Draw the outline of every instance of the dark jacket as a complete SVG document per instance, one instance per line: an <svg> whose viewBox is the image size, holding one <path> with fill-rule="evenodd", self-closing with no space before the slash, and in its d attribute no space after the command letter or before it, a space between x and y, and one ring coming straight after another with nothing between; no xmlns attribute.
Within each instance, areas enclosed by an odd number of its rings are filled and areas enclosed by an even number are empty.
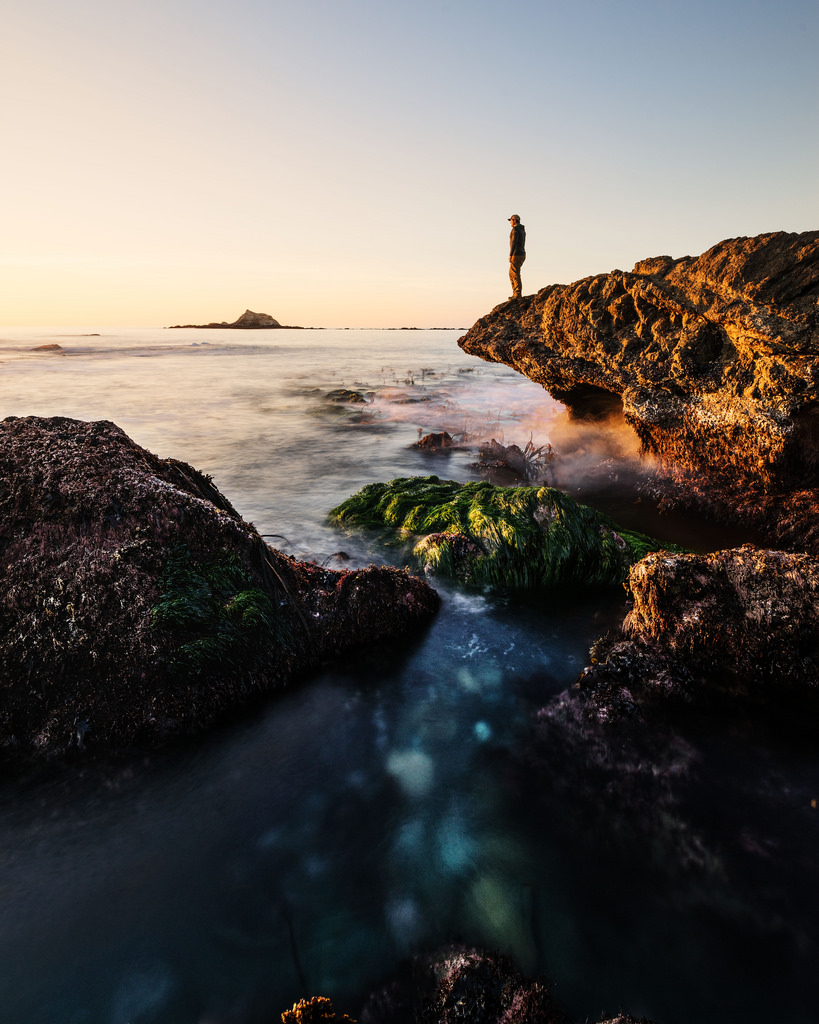
<svg viewBox="0 0 819 1024"><path fill-rule="evenodd" d="M510 236L510 259L522 261L525 257L525 227L521 224L516 224L512 229Z"/></svg>

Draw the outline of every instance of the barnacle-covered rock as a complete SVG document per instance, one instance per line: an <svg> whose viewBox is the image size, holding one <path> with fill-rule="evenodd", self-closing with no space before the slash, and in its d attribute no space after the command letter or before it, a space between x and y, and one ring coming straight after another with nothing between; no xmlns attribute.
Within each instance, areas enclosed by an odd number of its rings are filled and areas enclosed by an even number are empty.
<svg viewBox="0 0 819 1024"><path fill-rule="evenodd" d="M206 476L180 461L156 458L110 422L81 422L63 418L13 417L0 422L0 564L4 585L0 598L0 744L8 755L45 755L75 749L113 748L201 728L251 695L279 686L349 647L402 633L432 617L439 598L423 581L389 567L338 572L295 560L269 547Z"/></svg>
<svg viewBox="0 0 819 1024"><path fill-rule="evenodd" d="M501 487L483 482L458 483L431 476L402 478L368 485L330 512L338 522L365 528L387 528L420 537L412 552L428 571L468 584L512 591L531 591L565 584L590 586L619 584L625 580L629 566L649 551L664 547L660 542L635 532L621 529L609 517L575 501L563 492L549 487Z"/></svg>

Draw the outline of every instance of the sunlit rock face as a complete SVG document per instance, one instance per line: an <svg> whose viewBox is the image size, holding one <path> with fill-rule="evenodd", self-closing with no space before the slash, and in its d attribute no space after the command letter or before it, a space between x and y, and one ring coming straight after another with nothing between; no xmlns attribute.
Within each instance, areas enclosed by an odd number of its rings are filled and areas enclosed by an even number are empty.
<svg viewBox="0 0 819 1024"><path fill-rule="evenodd" d="M523 300L506 302L478 321L458 343L468 353L509 365L539 383L578 415L589 415L619 402L647 451L678 465L704 469L735 480L736 476L770 488L819 484L819 230L796 234L781 232L720 242L698 258L662 256L641 261L629 273L617 270L566 285L552 285Z"/></svg>
<svg viewBox="0 0 819 1024"><path fill-rule="evenodd" d="M183 462L157 457L134 443L118 426L106 421L89 423L64 418L12 417L0 422L0 646L0 758L116 748L202 728L255 693L277 687L349 647L403 634L432 617L440 599L423 581L389 567L337 572L291 558L268 546L207 477Z"/></svg>

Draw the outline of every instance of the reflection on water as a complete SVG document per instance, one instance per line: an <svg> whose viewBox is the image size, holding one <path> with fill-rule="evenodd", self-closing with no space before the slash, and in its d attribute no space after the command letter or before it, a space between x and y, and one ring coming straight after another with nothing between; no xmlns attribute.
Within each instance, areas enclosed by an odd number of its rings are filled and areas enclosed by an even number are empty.
<svg viewBox="0 0 819 1024"><path fill-rule="evenodd" d="M525 766L533 712L576 679L591 641L622 616L619 593L561 594L524 605L444 589L442 613L424 636L399 649L367 651L189 747L126 765L97 765L7 784L0 793L0 1018L18 1024L268 1024L299 996L322 993L354 1015L358 997L406 955L428 943L458 939L510 951L525 970L545 970L577 1018L625 1008L667 1024L814 1019L817 899L813 865L819 829L817 762L757 740L692 733L613 745L604 758L556 729L539 775ZM461 354L449 332L282 332L119 331L93 338L5 331L0 342L2 415L63 415L114 420L142 445L207 471L238 509L281 548L326 562L342 547L354 565L401 556L329 526L326 511L368 481L418 473L474 479L469 446L438 457L409 448L420 432L445 429L468 439L547 443L578 456L561 467L572 490L614 455L613 473L636 465L631 441L567 428L560 407L529 381ZM339 387L358 391L364 401L338 404L326 396ZM31 352L45 343L60 343L63 351Z"/></svg>

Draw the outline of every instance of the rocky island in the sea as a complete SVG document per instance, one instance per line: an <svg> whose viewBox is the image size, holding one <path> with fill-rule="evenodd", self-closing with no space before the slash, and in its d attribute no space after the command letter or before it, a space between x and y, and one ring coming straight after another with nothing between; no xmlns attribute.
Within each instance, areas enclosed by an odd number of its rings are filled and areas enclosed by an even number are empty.
<svg viewBox="0 0 819 1024"><path fill-rule="evenodd" d="M420 580L389 566L338 572L290 558L268 546L207 477L185 463L152 455L111 422L82 422L65 418L11 417L0 422L0 569L4 583L0 599L0 748L5 760L63 754L72 750L112 750L201 729L256 694L287 684L296 676L357 645L405 635L408 629L426 623L438 608L438 595Z"/></svg>
<svg viewBox="0 0 819 1024"><path fill-rule="evenodd" d="M205 324L183 324L171 325L170 329L192 328L201 329L240 329L245 330L268 329L303 329L292 325L282 325L270 315L265 313L257 313L247 309L235 322L213 322Z"/></svg>

